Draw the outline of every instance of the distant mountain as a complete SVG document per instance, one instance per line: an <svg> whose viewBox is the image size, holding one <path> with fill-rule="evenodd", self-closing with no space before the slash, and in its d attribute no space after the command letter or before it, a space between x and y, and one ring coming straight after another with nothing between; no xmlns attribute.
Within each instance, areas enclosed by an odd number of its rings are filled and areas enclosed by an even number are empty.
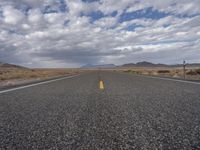
<svg viewBox="0 0 200 150"><path fill-rule="evenodd" d="M6 63L0 62L0 68L14 68L23 69L27 69L27 68L17 65Z"/></svg>
<svg viewBox="0 0 200 150"><path fill-rule="evenodd" d="M81 67L82 68L113 68L118 67L116 65L112 64L108 64L94 65L88 64Z"/></svg>
<svg viewBox="0 0 200 150"><path fill-rule="evenodd" d="M169 65L161 64L155 64L150 62L144 61L143 62L139 62L135 64L134 63L130 63L122 65L122 67L166 67Z"/></svg>
<svg viewBox="0 0 200 150"><path fill-rule="evenodd" d="M182 64L169 65L163 64L155 64L150 62L142 61L144 62L139 62L135 64L134 63L130 63L122 65L121 67L181 67L184 65ZM189 64L190 63L186 64L186 67L200 67L200 63L193 63Z"/></svg>

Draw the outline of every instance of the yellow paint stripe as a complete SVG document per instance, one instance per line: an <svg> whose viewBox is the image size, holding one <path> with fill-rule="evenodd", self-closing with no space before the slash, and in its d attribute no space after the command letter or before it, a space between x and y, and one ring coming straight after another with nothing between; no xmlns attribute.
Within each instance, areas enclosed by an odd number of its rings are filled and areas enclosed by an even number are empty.
<svg viewBox="0 0 200 150"><path fill-rule="evenodd" d="M104 90L104 84L102 80L100 80L99 83L99 88L102 90Z"/></svg>

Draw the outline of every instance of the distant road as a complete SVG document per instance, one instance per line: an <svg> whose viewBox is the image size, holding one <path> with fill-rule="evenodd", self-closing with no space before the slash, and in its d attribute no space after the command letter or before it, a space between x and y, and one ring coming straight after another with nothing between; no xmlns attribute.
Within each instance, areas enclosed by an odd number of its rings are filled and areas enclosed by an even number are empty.
<svg viewBox="0 0 200 150"><path fill-rule="evenodd" d="M159 78L151 78L143 76L137 76L123 73L107 72L102 71L83 74L78 76L48 82L35 85L2 92L0 92L0 149L17 149L21 150L40 149L89 149L93 150L98 149L111 149L115 150L120 149L178 149L182 150L200 149L200 85L189 82L181 82L170 80L166 80Z"/></svg>

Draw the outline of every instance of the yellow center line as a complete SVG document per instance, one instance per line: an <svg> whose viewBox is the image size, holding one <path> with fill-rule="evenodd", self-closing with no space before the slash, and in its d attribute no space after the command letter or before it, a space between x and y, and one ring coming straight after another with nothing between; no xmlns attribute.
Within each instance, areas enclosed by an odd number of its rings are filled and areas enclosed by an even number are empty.
<svg viewBox="0 0 200 150"><path fill-rule="evenodd" d="M104 84L103 80L100 80L99 82L99 86L100 90L104 90Z"/></svg>

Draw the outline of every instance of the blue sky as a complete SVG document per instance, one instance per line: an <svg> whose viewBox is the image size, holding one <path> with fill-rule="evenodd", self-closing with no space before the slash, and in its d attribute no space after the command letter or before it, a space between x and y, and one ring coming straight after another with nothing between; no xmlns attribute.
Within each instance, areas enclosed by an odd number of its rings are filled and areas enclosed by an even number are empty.
<svg viewBox="0 0 200 150"><path fill-rule="evenodd" d="M24 0L0 0L0 61L22 65L29 67L78 67L87 64L102 64L113 63L119 65L125 63L134 63L140 61L150 61L156 63L163 63L172 64L181 63L184 58L189 62L199 62L200 54L200 0L168 0L164 1L150 0L124 0L120 1L112 0Z"/></svg>
<svg viewBox="0 0 200 150"><path fill-rule="evenodd" d="M119 22L129 21L130 20L143 18L147 18L151 19L158 20L165 17L169 15L169 13L156 10L155 9L154 11L152 7L150 7L141 9L131 12L126 12L122 13L119 19Z"/></svg>

